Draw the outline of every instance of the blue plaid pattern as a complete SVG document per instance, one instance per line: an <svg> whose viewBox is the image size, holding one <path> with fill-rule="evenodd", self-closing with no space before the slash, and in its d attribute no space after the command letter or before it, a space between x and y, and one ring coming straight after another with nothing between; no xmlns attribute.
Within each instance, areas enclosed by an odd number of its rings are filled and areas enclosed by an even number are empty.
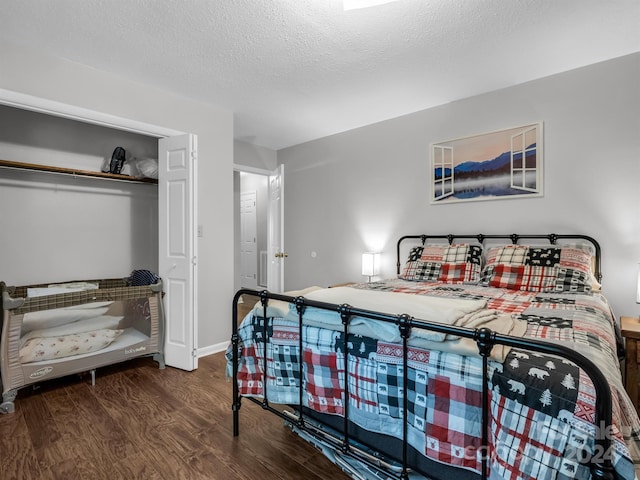
<svg viewBox="0 0 640 480"><path fill-rule="evenodd" d="M491 478L518 479L554 478L560 480L589 478L588 467L576 459L576 452L593 450L595 394L592 384L583 372L572 373L575 365L561 365L552 357L532 354L526 363L523 351L513 350L505 363L489 362L491 411L490 424L490 460ZM270 341L267 350L267 385L270 402L297 403L301 377L307 404L311 409L341 415L344 407L344 381L348 377L351 414L361 410L364 419L369 415L385 416L380 434L401 424L404 389L401 345L351 335L345 340L343 332L305 326L302 331L303 351L298 348L299 339L290 328L298 324L271 318L265 334ZM477 358L418 348L412 344L408 352L407 414L412 445L436 461L477 471L481 468L479 452L481 360ZM489 308L519 316L530 323L525 337L549 339L587 349L603 364L617 366L613 325L615 321L607 304L596 295L580 295L555 292L535 293L474 286L443 285L395 280L377 286L381 290L431 295L441 297L487 299ZM240 328L242 358L239 367L239 384L242 395L260 396L263 365L263 329L259 319L245 319ZM612 381L615 422L613 462L619 478L633 478L633 466L621 432L626 428L640 432L637 415L628 399L617 391L617 384ZM349 352L346 376L343 351ZM303 359L303 372L298 371L300 355ZM521 369L521 377L512 373ZM524 392L530 389L526 402Z"/></svg>

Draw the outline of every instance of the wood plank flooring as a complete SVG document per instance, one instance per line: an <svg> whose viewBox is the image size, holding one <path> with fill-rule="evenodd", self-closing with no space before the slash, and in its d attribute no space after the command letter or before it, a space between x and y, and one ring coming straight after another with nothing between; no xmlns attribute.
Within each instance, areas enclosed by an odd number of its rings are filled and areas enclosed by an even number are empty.
<svg viewBox="0 0 640 480"><path fill-rule="evenodd" d="M225 361L223 352L199 359L199 369L191 373L168 367L161 371L151 358L142 358L98 370L94 387L88 374L81 378L76 375L43 383L35 390L29 387L19 391L14 414L0 415L0 479L92 479L205 479L209 480L258 479L268 480L301 479L316 480L349 478L319 452L286 428L280 419L248 401L242 403L239 438L232 435L231 384L225 377Z"/></svg>
<svg viewBox="0 0 640 480"><path fill-rule="evenodd" d="M177 480L188 479L227 480L242 479L285 480L294 479L317 480L344 480L348 477L320 453L285 427L280 419L248 401L243 402L240 417L240 437L232 436L231 384L225 377L225 360L223 352L200 359L197 371L186 372L168 367L161 371L151 358L142 358L98 370L94 387L88 374L82 377L75 375L42 383L36 390L30 387L19 391L14 414L0 415L0 478L4 480L39 480L158 479ZM239 319L255 304L254 299L248 299L240 306Z"/></svg>

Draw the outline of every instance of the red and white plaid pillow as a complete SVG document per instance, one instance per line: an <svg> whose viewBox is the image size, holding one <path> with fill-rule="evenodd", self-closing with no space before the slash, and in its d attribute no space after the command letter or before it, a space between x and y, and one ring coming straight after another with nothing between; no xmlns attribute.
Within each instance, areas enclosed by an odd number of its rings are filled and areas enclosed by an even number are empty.
<svg viewBox="0 0 640 480"><path fill-rule="evenodd" d="M486 286L538 292L561 292L590 293L597 283L593 278L592 267L593 256L591 248L587 245L576 244L574 245L555 245L543 246L509 245L491 248L487 253L487 262L481 275L481 284Z"/></svg>
<svg viewBox="0 0 640 480"><path fill-rule="evenodd" d="M399 278L412 281L426 281L455 284L471 284L478 283L480 279L482 247L479 245L461 244L451 245L428 245L411 248L409 257Z"/></svg>

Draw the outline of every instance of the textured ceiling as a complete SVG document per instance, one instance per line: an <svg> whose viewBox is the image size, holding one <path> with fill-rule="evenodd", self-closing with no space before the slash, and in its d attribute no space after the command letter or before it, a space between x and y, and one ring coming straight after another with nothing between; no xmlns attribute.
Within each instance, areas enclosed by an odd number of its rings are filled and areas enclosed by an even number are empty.
<svg viewBox="0 0 640 480"><path fill-rule="evenodd" d="M340 0L0 0L0 39L117 74L234 111L236 139L277 149L441 104L627 54L640 51L640 0L403 0L379 6L344 12Z"/></svg>

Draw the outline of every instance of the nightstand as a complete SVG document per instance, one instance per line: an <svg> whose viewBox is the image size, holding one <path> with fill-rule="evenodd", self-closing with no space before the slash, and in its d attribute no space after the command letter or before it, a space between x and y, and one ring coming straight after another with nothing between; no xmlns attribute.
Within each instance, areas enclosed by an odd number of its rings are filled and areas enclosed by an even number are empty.
<svg viewBox="0 0 640 480"><path fill-rule="evenodd" d="M637 317L623 317L621 319L621 327L622 335L625 339L625 347L626 351L625 362L625 388L631 399L637 411L638 411L640 389L639 387L640 377L640 319Z"/></svg>

